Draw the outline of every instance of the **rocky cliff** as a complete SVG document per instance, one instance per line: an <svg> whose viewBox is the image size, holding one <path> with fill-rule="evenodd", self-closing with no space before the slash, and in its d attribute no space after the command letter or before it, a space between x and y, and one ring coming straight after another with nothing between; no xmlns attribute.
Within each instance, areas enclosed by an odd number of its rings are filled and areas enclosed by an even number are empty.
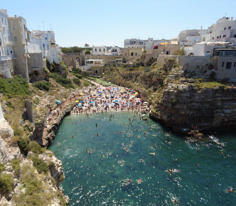
<svg viewBox="0 0 236 206"><path fill-rule="evenodd" d="M171 60L167 60L163 66L158 68L151 68L151 71L140 70L140 68L123 69L113 68L107 71L104 76L105 79L119 85L126 86L136 90L141 94L141 98L150 103L150 117L158 121L164 122L167 126L171 127L175 130L184 133L188 133L192 130L196 130L201 131L213 129L223 129L236 126L236 111L235 107L236 103L236 86L225 84L219 82L211 81L208 76L196 79L190 78L189 77L186 72L186 68L182 68L177 65Z"/></svg>

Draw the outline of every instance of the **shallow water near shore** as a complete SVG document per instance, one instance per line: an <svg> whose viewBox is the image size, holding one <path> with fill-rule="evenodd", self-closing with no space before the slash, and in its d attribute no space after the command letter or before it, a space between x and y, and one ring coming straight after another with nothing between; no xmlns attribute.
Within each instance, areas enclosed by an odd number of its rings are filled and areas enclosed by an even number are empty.
<svg viewBox="0 0 236 206"><path fill-rule="evenodd" d="M49 148L63 164L66 178L62 184L65 194L70 197L70 205L235 205L236 199L236 193L232 192L228 194L227 190L236 187L236 166L235 162L236 140L235 132L218 134L219 142L214 138L208 143L202 143L186 142L184 138L179 134L172 133L158 123L148 118L148 121L141 121L138 115L133 113L126 112L114 113L94 114L88 118L84 115L72 115L65 117L56 135L54 142ZM167 173L168 169L176 169L180 171L172 174ZM113 114L115 118L108 119ZM227 159L226 155L231 155ZM177 199L177 203L172 202ZM143 159L142 163L139 159Z"/></svg>

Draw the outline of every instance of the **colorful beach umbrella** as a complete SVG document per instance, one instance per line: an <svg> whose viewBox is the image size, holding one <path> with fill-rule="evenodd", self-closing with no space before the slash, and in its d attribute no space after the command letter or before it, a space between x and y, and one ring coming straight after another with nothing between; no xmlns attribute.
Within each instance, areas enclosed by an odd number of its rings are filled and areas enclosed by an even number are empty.
<svg viewBox="0 0 236 206"><path fill-rule="evenodd" d="M80 101L80 103L84 103L84 101Z"/></svg>
<svg viewBox="0 0 236 206"><path fill-rule="evenodd" d="M117 100L113 101L116 102L120 102Z"/></svg>
<svg viewBox="0 0 236 206"><path fill-rule="evenodd" d="M93 104L95 102L93 101L90 103Z"/></svg>
<svg viewBox="0 0 236 206"><path fill-rule="evenodd" d="M79 103L78 106L82 106L83 105Z"/></svg>
<svg viewBox="0 0 236 206"><path fill-rule="evenodd" d="M78 103L80 101L77 100L74 102Z"/></svg>
<svg viewBox="0 0 236 206"><path fill-rule="evenodd" d="M56 100L56 103L60 103L60 100Z"/></svg>

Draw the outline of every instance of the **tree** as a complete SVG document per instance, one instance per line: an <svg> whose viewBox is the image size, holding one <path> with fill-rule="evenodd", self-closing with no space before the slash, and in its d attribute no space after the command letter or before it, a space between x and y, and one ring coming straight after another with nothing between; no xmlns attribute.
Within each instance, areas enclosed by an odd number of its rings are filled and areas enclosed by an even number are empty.
<svg viewBox="0 0 236 206"><path fill-rule="evenodd" d="M91 54L89 50L86 50L85 54Z"/></svg>
<svg viewBox="0 0 236 206"><path fill-rule="evenodd" d="M86 48L89 47L89 44L85 43L85 46Z"/></svg>
<svg viewBox="0 0 236 206"><path fill-rule="evenodd" d="M185 52L183 47L182 49L180 49L176 50L175 55L185 56Z"/></svg>

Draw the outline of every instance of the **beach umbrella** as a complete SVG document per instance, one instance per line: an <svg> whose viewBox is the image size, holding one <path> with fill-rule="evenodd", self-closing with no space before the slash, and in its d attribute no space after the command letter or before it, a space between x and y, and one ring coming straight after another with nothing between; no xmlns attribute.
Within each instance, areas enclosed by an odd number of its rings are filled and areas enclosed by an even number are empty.
<svg viewBox="0 0 236 206"><path fill-rule="evenodd" d="M56 103L60 103L60 100L56 100Z"/></svg>
<svg viewBox="0 0 236 206"><path fill-rule="evenodd" d="M136 91L133 91L134 94Z"/></svg>
<svg viewBox="0 0 236 206"><path fill-rule="evenodd" d="M135 94L140 94L137 92L135 92Z"/></svg>
<svg viewBox="0 0 236 206"><path fill-rule="evenodd" d="M110 104L113 106L114 106L114 103Z"/></svg>
<svg viewBox="0 0 236 206"><path fill-rule="evenodd" d="M96 92L93 92L93 94L96 94Z"/></svg>
<svg viewBox="0 0 236 206"><path fill-rule="evenodd" d="M79 95L83 96L83 93L79 93Z"/></svg>
<svg viewBox="0 0 236 206"><path fill-rule="evenodd" d="M101 93L101 91L98 91L98 93Z"/></svg>
<svg viewBox="0 0 236 206"><path fill-rule="evenodd" d="M84 103L84 101L80 101L80 103Z"/></svg>
<svg viewBox="0 0 236 206"><path fill-rule="evenodd" d="M108 103L105 103L105 105L108 105Z"/></svg>
<svg viewBox="0 0 236 206"><path fill-rule="evenodd" d="M116 88L113 88L113 90L116 90Z"/></svg>
<svg viewBox="0 0 236 206"><path fill-rule="evenodd" d="M78 105L79 107L83 105L79 103Z"/></svg>
<svg viewBox="0 0 236 206"><path fill-rule="evenodd" d="M130 91L133 92L133 90Z"/></svg>
<svg viewBox="0 0 236 206"><path fill-rule="evenodd" d="M80 101L77 100L74 102L78 103Z"/></svg>
<svg viewBox="0 0 236 206"><path fill-rule="evenodd" d="M93 101L90 103L93 104L95 102Z"/></svg>
<svg viewBox="0 0 236 206"><path fill-rule="evenodd" d="M117 100L115 100L115 102L120 102Z"/></svg>

